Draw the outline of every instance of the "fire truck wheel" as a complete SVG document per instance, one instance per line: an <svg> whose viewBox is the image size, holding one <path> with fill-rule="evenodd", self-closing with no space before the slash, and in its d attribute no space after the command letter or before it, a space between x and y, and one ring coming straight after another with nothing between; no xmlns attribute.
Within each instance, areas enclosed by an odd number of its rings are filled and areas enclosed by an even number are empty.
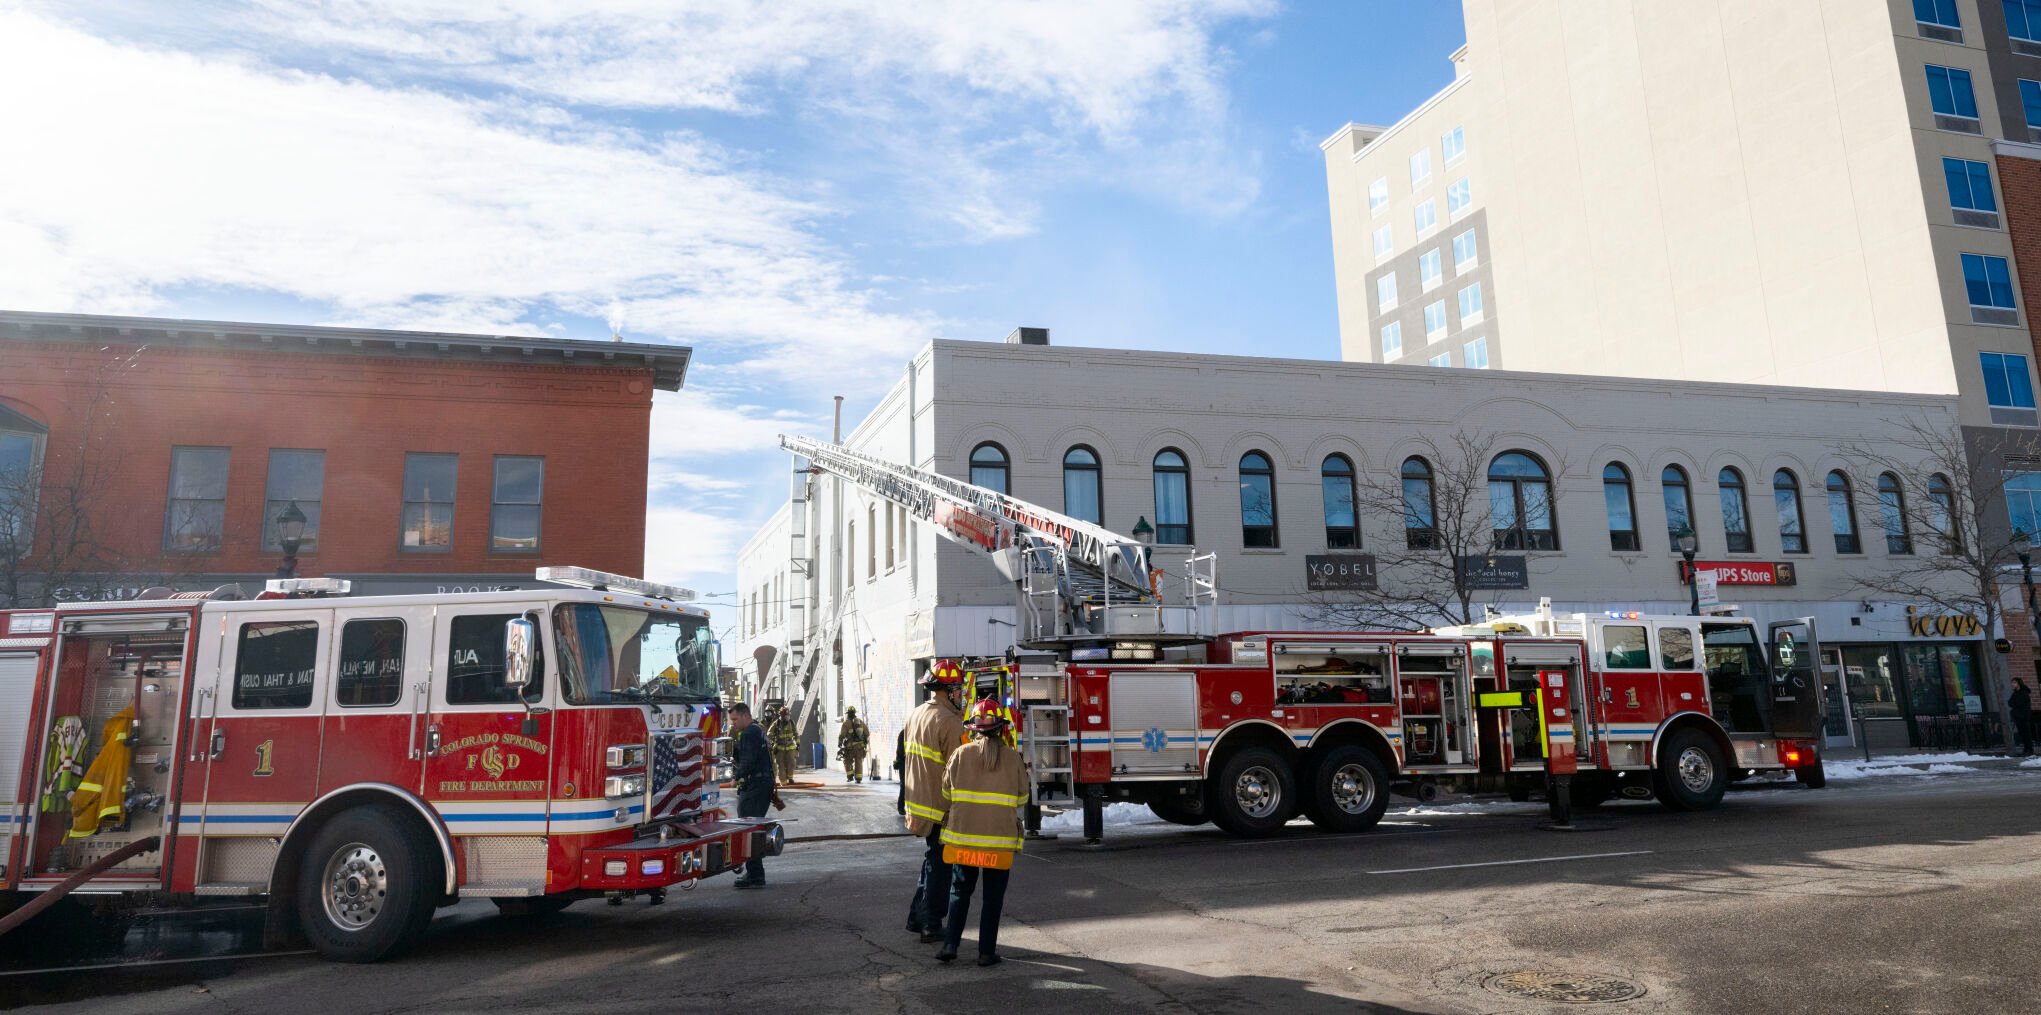
<svg viewBox="0 0 2041 1015"><path fill-rule="evenodd" d="M438 858L421 838L412 834L401 815L380 806L347 809L315 832L299 865L296 905L300 925L315 950L331 961L372 962L400 953L418 939L436 909L438 880L444 874Z"/></svg>
<svg viewBox="0 0 2041 1015"><path fill-rule="evenodd" d="M1207 795L1207 809L1213 822L1229 833L1244 837L1262 837L1273 833L1285 825L1295 811L1296 785L1289 766L1275 751L1260 747L1245 747L1229 755L1212 778Z"/></svg>
<svg viewBox="0 0 2041 1015"><path fill-rule="evenodd" d="M491 900L499 911L500 915L508 917L546 917L561 913L576 900L570 895L557 893L556 895L522 898L495 898Z"/></svg>
<svg viewBox="0 0 2041 1015"><path fill-rule="evenodd" d="M1654 783L1656 795L1663 804L1674 810L1695 811L1710 809L1719 804L1727 788L1728 773L1719 748L1704 732L1689 728L1672 733L1663 745Z"/></svg>
<svg viewBox="0 0 2041 1015"><path fill-rule="evenodd" d="M1389 803L1389 777L1386 768L1376 754L1362 747L1350 745L1333 748L1324 755L1314 769L1306 791L1304 808L1311 821L1322 829L1335 832L1357 832L1371 828L1379 822Z"/></svg>
<svg viewBox="0 0 2041 1015"><path fill-rule="evenodd" d="M1821 761L1817 758L1813 765L1796 769L1794 773L1796 781L1811 789L1817 789L1824 788L1827 784L1825 770Z"/></svg>
<svg viewBox="0 0 2041 1015"><path fill-rule="evenodd" d="M1588 810L1597 809L1604 805L1613 794L1614 786L1608 778L1595 776L1575 776L1570 787L1570 803L1575 809Z"/></svg>
<svg viewBox="0 0 2041 1015"><path fill-rule="evenodd" d="M1208 823L1212 820L1201 792L1188 794L1162 794L1148 801L1148 806L1156 816L1167 822L1181 825L1194 826Z"/></svg>

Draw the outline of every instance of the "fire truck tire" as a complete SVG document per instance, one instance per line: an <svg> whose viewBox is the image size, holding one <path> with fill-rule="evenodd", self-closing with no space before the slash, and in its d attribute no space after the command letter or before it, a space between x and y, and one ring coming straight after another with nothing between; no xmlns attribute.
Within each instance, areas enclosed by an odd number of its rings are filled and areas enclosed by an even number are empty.
<svg viewBox="0 0 2041 1015"><path fill-rule="evenodd" d="M507 917L548 917L561 913L576 900L569 894L556 894L547 896L519 898L495 898L491 899L501 915Z"/></svg>
<svg viewBox="0 0 2041 1015"><path fill-rule="evenodd" d="M1193 794L1175 794L1159 795L1148 801L1148 806L1157 817L1174 824L1190 826L1204 825L1212 821L1202 793Z"/></svg>
<svg viewBox="0 0 2041 1015"><path fill-rule="evenodd" d="M438 881L444 874L439 857L399 814L382 806L365 806L342 811L314 833L299 866L296 905L300 926L314 949L329 960L356 963L374 962L401 953L419 938L436 909Z"/></svg>
<svg viewBox="0 0 2041 1015"><path fill-rule="evenodd" d="M1600 776L1575 776L1571 784L1569 792L1571 807L1582 810L1593 810L1602 807L1613 795L1614 787L1610 779Z"/></svg>
<svg viewBox="0 0 2041 1015"><path fill-rule="evenodd" d="M1827 780L1823 763L1817 758L1813 765L1796 769L1794 773L1796 781L1811 789L1825 788Z"/></svg>
<svg viewBox="0 0 2041 1015"><path fill-rule="evenodd" d="M1211 780L1207 794L1207 809L1212 821L1222 829L1236 836L1253 838L1271 835L1285 825L1296 811L1296 781L1287 762L1273 750L1261 747L1245 747L1228 755Z"/></svg>
<svg viewBox="0 0 2041 1015"><path fill-rule="evenodd" d="M1700 730L1688 728L1672 733L1663 745L1654 780L1654 791L1661 803L1673 810L1697 811L1710 809L1718 805L1727 790L1728 770L1719 748L1713 740Z"/></svg>
<svg viewBox="0 0 2041 1015"><path fill-rule="evenodd" d="M1389 803L1389 775L1379 757L1363 747L1349 745L1334 748L1323 755L1311 773L1304 795L1304 811L1313 823L1323 830L1335 832L1359 832L1373 827L1380 821Z"/></svg>

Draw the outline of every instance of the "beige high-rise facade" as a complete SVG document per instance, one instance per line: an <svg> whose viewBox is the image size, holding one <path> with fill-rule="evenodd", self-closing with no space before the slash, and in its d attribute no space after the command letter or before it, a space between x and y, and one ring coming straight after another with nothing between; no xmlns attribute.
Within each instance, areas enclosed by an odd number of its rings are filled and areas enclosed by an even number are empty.
<svg viewBox="0 0 2041 1015"><path fill-rule="evenodd" d="M1402 317L1400 356L1384 355L1382 329L1409 311L1403 299L1382 308L1379 274L1402 266L1402 236L1379 265L1366 188L1386 176L1393 202L1409 189L1395 168L1408 139L1438 134L1441 115L1465 126L1463 158L1477 203L1461 213L1478 219L1488 362L1518 370L1957 394L1965 426L2035 426L2033 350L1992 146L2012 126L2024 142L2036 113L2001 107L2023 96L2011 58L2040 26L2013 25L1999 0L1693 0L1673 4L1614 0L1463 0L1468 45L1455 58L1455 79L1435 98L1387 131L1347 127L1326 143L1343 350L1348 360L1432 363L1431 344ZM1414 268L1398 272L1397 293L1420 285ZM1453 313L1445 346L1453 350L1461 330ZM1454 293L1463 283L1449 276L1439 291Z"/></svg>

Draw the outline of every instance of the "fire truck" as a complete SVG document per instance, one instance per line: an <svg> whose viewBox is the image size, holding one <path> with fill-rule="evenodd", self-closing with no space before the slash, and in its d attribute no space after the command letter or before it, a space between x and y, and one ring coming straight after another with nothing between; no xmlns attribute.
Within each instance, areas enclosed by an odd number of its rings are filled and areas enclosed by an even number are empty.
<svg viewBox="0 0 2041 1015"><path fill-rule="evenodd" d="M1217 826L1240 837L1269 835L1301 814L1324 829L1351 833L1377 824L1395 791L1430 800L1442 789L1500 788L1521 800L1549 784L1559 806L1595 807L1613 797L1654 798L1677 810L1717 806L1730 782L1761 772L1791 772L1810 787L1822 785L1820 721L1824 713L1812 621L1769 625L1734 616L1557 615L1550 610L1419 633L1205 631L1218 586L1212 558L1189 553L1180 596L1167 602L1148 546L994 491L834 445L782 437L812 471L832 474L896 504L992 562L1017 585L1017 648L1010 658L966 661L978 694L996 695L1018 719L1020 745L1032 771L1034 806L1083 810L1086 839L1100 838L1105 801L1143 802L1166 821Z"/></svg>
<svg viewBox="0 0 2041 1015"><path fill-rule="evenodd" d="M539 568L546 589L455 594L351 597L343 579L276 579L251 601L231 585L209 594L152 590L137 601L0 612L0 932L72 890L131 907L265 900L272 932L305 939L328 959L361 963L395 955L417 939L437 908L465 898L488 898L508 915L553 913L580 899L651 897L779 852L784 838L776 822L726 818L713 769L721 723L716 656L707 614L686 590L580 568Z"/></svg>

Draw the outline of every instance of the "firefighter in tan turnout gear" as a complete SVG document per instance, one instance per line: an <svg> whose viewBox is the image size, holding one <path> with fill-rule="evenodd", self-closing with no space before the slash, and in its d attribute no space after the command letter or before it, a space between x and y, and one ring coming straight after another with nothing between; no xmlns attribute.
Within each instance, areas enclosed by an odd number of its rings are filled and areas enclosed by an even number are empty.
<svg viewBox="0 0 2041 1015"><path fill-rule="evenodd" d="M950 755L962 745L965 732L957 696L963 684L962 670L953 661L937 659L921 683L930 690L930 697L910 715L904 732L905 756L903 780L906 829L924 839L924 854L920 878L906 925L924 944L942 940L943 921L949 904L951 868L944 860L940 835L947 804L943 796L943 774Z"/></svg>
<svg viewBox="0 0 2041 1015"><path fill-rule="evenodd" d="M869 731L854 707L847 707L838 732L838 758L844 762L846 775L850 782L861 783L864 779L864 763L869 741Z"/></svg>
<svg viewBox="0 0 2041 1015"><path fill-rule="evenodd" d="M956 958L974 889L982 878L985 887L978 939L978 966L989 966L1002 961L996 950L998 931L1013 861L1023 845L1021 815L1028 794L1026 768L1017 750L1005 741L1009 723L1006 710L993 698L978 700L969 725L974 738L952 754L944 772L943 795L949 805L941 832L945 861L953 866L954 889L945 924L946 937L935 958L946 963Z"/></svg>

